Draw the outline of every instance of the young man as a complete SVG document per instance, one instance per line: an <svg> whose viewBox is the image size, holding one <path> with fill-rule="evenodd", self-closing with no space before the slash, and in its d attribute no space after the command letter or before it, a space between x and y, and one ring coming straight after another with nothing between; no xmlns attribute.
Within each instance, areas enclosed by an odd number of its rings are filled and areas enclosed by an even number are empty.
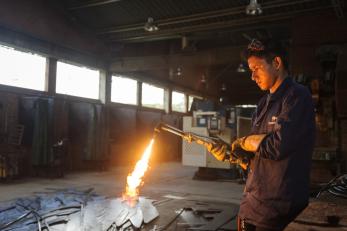
<svg viewBox="0 0 347 231"><path fill-rule="evenodd" d="M286 52L278 42L253 40L248 46L244 54L252 74L252 80L256 82L260 89L268 92L259 102L252 120L252 130L250 135L240 138L233 142L231 150L235 152L240 149L254 153L254 158L250 161L249 172L239 212L239 231L258 231L262 230L273 231L283 230L308 204L309 194L309 178L311 159L314 144L315 128L313 103L310 92L307 88L296 83L288 76L287 59ZM219 147L214 147L210 150L217 158L222 159L223 153Z"/></svg>

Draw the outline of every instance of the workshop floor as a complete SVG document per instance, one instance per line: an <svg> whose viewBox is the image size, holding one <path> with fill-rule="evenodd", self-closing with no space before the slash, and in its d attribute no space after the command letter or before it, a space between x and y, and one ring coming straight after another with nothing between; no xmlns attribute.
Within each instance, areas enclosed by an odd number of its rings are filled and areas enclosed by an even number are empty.
<svg viewBox="0 0 347 231"><path fill-rule="evenodd" d="M160 218L162 225L175 216L176 212L185 207L195 206L193 204L210 204L209 208L231 205L235 211L235 205L239 204L242 192L244 186L236 182L226 181L205 181L192 179L197 169L196 167L183 166L178 162L173 162L169 163L164 163L153 166L149 169L144 180L144 184L140 191L140 195L157 201ZM133 169L130 165L126 167L117 167L105 172L94 172L72 173L68 174L63 178L54 179L40 178L28 178L0 184L0 202L7 201L15 198L29 196L33 195L37 192L44 192L56 189L61 189L72 188L84 190L92 187L96 193L102 195L112 197L120 197L124 189L127 174ZM164 219L165 215L168 218Z"/></svg>
<svg viewBox="0 0 347 231"><path fill-rule="evenodd" d="M144 180L144 184L140 191L141 196L151 197L160 194L168 194L187 197L196 199L200 198L206 200L210 200L224 202L239 203L242 194L243 186L235 182L225 181L209 181L193 180L194 173L198 170L196 167L183 166L178 162L171 162L169 163L164 163L153 166L149 169ZM36 192L43 192L53 188L55 189L72 188L82 189L89 188L93 188L96 193L112 197L120 197L124 189L127 174L133 169L130 165L126 167L117 167L104 172L87 172L66 174L64 178L57 178L53 179L43 178L27 178L0 184L0 201L5 201L20 197L31 195Z"/></svg>

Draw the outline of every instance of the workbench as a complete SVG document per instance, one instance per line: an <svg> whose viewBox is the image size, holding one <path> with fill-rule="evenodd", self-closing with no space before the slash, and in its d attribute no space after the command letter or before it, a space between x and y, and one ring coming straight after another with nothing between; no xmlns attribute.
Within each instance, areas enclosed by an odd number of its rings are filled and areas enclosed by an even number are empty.
<svg viewBox="0 0 347 231"><path fill-rule="evenodd" d="M319 199L315 199L311 200L308 206L305 210L301 212L297 218L286 227L285 231L313 231L311 230L320 231L332 231L347 230L347 199L335 197L331 195L325 194Z"/></svg>

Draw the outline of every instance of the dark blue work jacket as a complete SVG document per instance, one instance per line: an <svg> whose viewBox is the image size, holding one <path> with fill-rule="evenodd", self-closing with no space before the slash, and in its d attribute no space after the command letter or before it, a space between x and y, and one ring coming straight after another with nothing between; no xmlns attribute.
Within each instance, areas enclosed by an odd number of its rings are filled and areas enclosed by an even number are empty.
<svg viewBox="0 0 347 231"><path fill-rule="evenodd" d="M307 206L309 197L309 178L311 161L314 143L315 131L314 111L311 94L307 88L295 82L289 77L284 80L276 91L272 94L268 94L261 99L252 120L252 134L267 134L256 153L255 158L251 161L249 173L240 207L239 216L248 222L257 226L274 229L275 228L282 229L302 211Z"/></svg>

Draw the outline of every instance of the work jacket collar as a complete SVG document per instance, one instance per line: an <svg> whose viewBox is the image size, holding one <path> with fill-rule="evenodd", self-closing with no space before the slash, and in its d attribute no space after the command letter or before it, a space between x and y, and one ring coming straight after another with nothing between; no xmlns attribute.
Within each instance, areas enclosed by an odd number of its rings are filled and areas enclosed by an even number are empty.
<svg viewBox="0 0 347 231"><path fill-rule="evenodd" d="M275 100L283 95L288 87L292 82L292 80L289 76L285 78L282 82L278 88L274 93L270 93L268 94L269 100L270 101L271 101Z"/></svg>

